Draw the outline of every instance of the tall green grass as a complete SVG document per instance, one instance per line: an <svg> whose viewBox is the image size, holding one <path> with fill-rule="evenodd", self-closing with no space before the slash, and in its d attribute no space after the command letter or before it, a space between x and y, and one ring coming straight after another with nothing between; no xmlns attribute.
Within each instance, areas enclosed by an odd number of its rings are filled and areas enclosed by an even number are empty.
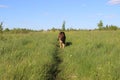
<svg viewBox="0 0 120 80"><path fill-rule="evenodd" d="M20 34L4 34L2 35L2 39L0 41L0 80L46 80L48 74L46 73L49 69L49 66L46 65L52 65L52 58L53 58L52 54L54 53L55 43L56 38L53 33L46 33L42 32L44 33L38 33Z"/></svg>
<svg viewBox="0 0 120 80"><path fill-rule="evenodd" d="M65 32L67 37L66 42L68 42L72 43L72 45L66 46L65 49L61 49L58 47L57 38L58 32L36 32L25 34L7 34L7 33L0 35L0 80L52 80L54 76L53 75L57 73L56 80L120 80L120 41L120 31L71 31L69 32Z"/></svg>
<svg viewBox="0 0 120 80"><path fill-rule="evenodd" d="M71 46L67 46L64 50L64 51L61 55L62 59L63 57L63 63L59 66L63 69L62 70L59 75L64 80L120 80L120 44L120 31L81 31L79 32L66 32L68 42L72 42L72 44Z"/></svg>

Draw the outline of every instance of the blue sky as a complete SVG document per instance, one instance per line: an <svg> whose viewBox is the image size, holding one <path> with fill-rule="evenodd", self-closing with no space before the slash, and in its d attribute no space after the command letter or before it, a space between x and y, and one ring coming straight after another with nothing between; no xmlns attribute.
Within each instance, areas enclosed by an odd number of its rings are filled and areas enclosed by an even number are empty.
<svg viewBox="0 0 120 80"><path fill-rule="evenodd" d="M53 27L57 28L61 28L63 21L67 22L66 23L66 28L87 29L92 29L97 28L97 23L101 20L103 21L104 25L110 24L109 25L113 24L114 25L120 26L120 0L0 0L0 22L3 22L4 24L4 28L10 28L8 29L19 28L24 28L37 30L42 29L46 29L44 30L50 29Z"/></svg>

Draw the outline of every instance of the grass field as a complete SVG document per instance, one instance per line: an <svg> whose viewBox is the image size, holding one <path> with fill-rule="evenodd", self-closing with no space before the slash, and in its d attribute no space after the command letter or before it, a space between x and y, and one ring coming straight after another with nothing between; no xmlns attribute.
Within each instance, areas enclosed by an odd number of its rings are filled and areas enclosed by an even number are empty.
<svg viewBox="0 0 120 80"><path fill-rule="evenodd" d="M4 33L6 34L0 34L0 80L120 80L120 31L69 31L71 32L66 32L66 36L67 38L66 42L71 44L66 46L65 49L60 49L58 46L57 38L58 32L36 32L24 34L10 34Z"/></svg>

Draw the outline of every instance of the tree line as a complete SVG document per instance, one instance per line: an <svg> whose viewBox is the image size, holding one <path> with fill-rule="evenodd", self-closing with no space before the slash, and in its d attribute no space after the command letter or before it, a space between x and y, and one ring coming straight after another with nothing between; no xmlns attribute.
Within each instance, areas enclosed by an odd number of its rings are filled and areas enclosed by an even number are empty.
<svg viewBox="0 0 120 80"><path fill-rule="evenodd" d="M23 28L16 28L9 30L11 29L7 28L3 29L3 22L0 22L0 33L6 32L17 33L24 33L33 32L40 31L38 32L43 31L45 31L43 29L39 30L34 30ZM114 25L108 25L104 26L103 22L101 19L97 25L98 26L97 30L116 30L120 29L118 26ZM82 29L67 28L66 30L65 26L66 28L66 23L64 20L63 23L60 29L54 27L50 29L46 30L49 31L78 31ZM94 30L96 30L95 28Z"/></svg>
<svg viewBox="0 0 120 80"><path fill-rule="evenodd" d="M120 29L118 26L114 25L107 25L105 26L103 25L103 21L101 19L98 24L98 29L101 30L115 30Z"/></svg>

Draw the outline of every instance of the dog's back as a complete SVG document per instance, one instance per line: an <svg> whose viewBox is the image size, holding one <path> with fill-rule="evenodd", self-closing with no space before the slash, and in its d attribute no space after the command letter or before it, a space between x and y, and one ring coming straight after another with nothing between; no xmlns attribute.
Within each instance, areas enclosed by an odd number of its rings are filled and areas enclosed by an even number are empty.
<svg viewBox="0 0 120 80"><path fill-rule="evenodd" d="M60 32L58 36L58 37L60 44L61 49L63 47L64 49L66 37L64 32Z"/></svg>

